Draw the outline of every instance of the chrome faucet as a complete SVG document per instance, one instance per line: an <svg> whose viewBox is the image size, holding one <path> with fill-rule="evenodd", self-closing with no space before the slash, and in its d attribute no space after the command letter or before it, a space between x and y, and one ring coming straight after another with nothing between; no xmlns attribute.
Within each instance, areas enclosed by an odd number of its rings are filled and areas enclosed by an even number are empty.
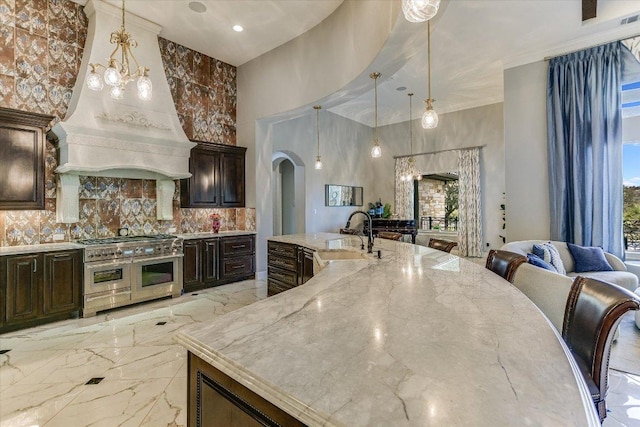
<svg viewBox="0 0 640 427"><path fill-rule="evenodd" d="M352 213L349 217L345 228L350 228L350 224L351 220L354 215L359 213L365 215L368 221L368 253L373 253L373 244L374 240L372 228L372 219L370 215L366 212L365 211L357 210Z"/></svg>

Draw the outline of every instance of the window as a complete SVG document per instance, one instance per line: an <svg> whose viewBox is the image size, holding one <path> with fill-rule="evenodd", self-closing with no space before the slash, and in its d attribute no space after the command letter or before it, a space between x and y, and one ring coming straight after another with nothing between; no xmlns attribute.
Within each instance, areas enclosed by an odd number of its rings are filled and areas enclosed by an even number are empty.
<svg viewBox="0 0 640 427"><path fill-rule="evenodd" d="M622 86L623 103L622 105L623 139L623 196L624 200L623 207L623 230L625 247L628 259L640 259L640 81Z"/></svg>
<svg viewBox="0 0 640 427"><path fill-rule="evenodd" d="M422 180L414 181L414 201L415 217L419 219L419 229L426 230L456 231L458 224L458 174L453 173L442 173L438 174L424 175Z"/></svg>

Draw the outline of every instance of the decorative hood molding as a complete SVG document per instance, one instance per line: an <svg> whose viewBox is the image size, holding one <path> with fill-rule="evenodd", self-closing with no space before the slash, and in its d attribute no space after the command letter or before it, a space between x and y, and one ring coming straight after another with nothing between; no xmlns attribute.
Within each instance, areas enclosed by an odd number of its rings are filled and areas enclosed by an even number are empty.
<svg viewBox="0 0 640 427"><path fill-rule="evenodd" d="M149 76L153 84L153 98L148 101L139 100L133 83L126 88L124 99L111 99L107 86L101 91L92 91L86 84L89 63L103 63L115 46L109 43L110 34L121 26L121 9L99 0L89 0L84 9L89 21L88 31L84 54L66 118L54 126L52 132L58 137L60 160L57 173L64 174L153 179L178 179L190 177L188 162L191 148L195 146L187 137L182 129L165 75L158 42L161 27L140 17L126 13L127 30L138 43L138 47L133 50L138 62L150 68Z"/></svg>

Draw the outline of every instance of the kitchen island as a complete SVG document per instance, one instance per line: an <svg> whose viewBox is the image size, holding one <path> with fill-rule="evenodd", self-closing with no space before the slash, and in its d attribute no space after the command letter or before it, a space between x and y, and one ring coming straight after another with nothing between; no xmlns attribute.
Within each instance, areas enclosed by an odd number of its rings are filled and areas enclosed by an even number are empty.
<svg viewBox="0 0 640 427"><path fill-rule="evenodd" d="M190 388L202 375L195 367L207 365L306 425L357 426L375 425L494 426L530 425L541 426L599 426L599 420L580 374L557 333L540 311L512 285L483 267L449 254L413 244L376 239L374 251L381 250L381 259L371 256L329 262L306 284L235 311L207 324L179 332L175 338L190 351ZM309 234L273 237L273 241L296 244L316 250L347 250L360 252L360 238L335 234ZM190 426L201 415L190 396ZM194 393L204 393L199 384Z"/></svg>

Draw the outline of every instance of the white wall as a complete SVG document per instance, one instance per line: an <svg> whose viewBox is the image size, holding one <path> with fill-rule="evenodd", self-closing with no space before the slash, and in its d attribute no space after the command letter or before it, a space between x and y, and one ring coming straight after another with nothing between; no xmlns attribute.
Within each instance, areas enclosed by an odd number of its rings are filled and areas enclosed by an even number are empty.
<svg viewBox="0 0 640 427"><path fill-rule="evenodd" d="M492 248L498 248L503 244L499 236L502 232L502 223L500 206L505 188L505 170L503 104L499 103L440 115L438 127L432 130L423 130L419 120L412 120L414 144L413 152L417 153L485 145L480 151L481 178L484 240ZM383 151L383 157L375 161L375 174L377 194L385 201L394 202L394 160L392 156L410 154L408 122L404 122L379 128L380 141ZM416 163L421 172L426 173L446 172L457 169L457 156L448 156L454 161L444 162L452 165L444 170L428 170L428 156L416 157Z"/></svg>
<svg viewBox="0 0 640 427"><path fill-rule="evenodd" d="M320 111L320 152L323 164L323 170L314 170L317 148L315 109L311 109L306 116L277 123L271 125L267 142L272 145L274 153L281 151L296 154L304 164L306 232L338 232L339 228L344 227L350 213L364 207L325 207L325 184L336 184L363 187L363 198L365 203L372 200L375 194L374 187L374 174L367 144L372 138L373 130L368 127L324 110Z"/></svg>
<svg viewBox="0 0 640 427"><path fill-rule="evenodd" d="M549 187L547 145L546 92L548 63L543 60L529 64L505 70L504 77L505 88L504 95L506 204L507 240L512 241L535 239L550 239Z"/></svg>

